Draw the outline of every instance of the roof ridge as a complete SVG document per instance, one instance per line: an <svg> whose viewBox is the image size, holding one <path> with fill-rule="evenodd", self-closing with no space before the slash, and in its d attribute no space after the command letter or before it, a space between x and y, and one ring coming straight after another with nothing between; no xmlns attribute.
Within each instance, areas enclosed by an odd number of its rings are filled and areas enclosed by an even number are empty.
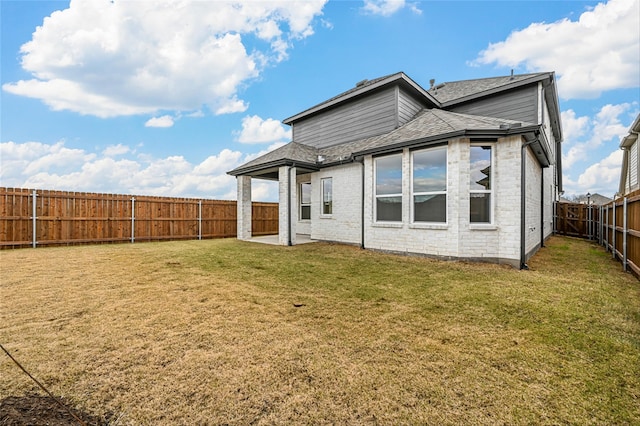
<svg viewBox="0 0 640 426"><path fill-rule="evenodd" d="M540 75L547 74L551 72L537 72L535 73L530 73L518 74L508 75L489 77L480 78L466 79L450 81L446 81L439 84L450 84L462 82L468 82L493 80L502 79L508 77L524 77Z"/></svg>

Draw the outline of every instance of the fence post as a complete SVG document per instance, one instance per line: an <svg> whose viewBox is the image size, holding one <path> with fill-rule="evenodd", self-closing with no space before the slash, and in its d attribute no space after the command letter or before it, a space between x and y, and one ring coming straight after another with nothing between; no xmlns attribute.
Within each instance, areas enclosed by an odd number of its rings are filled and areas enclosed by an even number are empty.
<svg viewBox="0 0 640 426"><path fill-rule="evenodd" d="M590 202L588 202L587 207L587 232L589 241L593 240L592 239L592 210Z"/></svg>
<svg viewBox="0 0 640 426"><path fill-rule="evenodd" d="M37 213L37 191L34 189L32 193L32 248L36 248L37 244L37 223L36 225L37 219L36 215Z"/></svg>
<svg viewBox="0 0 640 426"><path fill-rule="evenodd" d="M198 240L201 240L202 238L202 200L199 200L198 203Z"/></svg>
<svg viewBox="0 0 640 426"><path fill-rule="evenodd" d="M602 246L604 241L603 238L604 238L603 233L603 226L604 220L603 216L604 210L604 206L601 205L599 209L599 217L598 222L599 236L598 241L600 246Z"/></svg>
<svg viewBox="0 0 640 426"><path fill-rule="evenodd" d="M135 197L132 197L131 200L131 243L134 243L135 237Z"/></svg>
<svg viewBox="0 0 640 426"><path fill-rule="evenodd" d="M616 258L616 203L614 199L613 204L612 213L612 256L615 261Z"/></svg>
<svg viewBox="0 0 640 426"><path fill-rule="evenodd" d="M623 202L623 269L626 273L627 269L627 234L628 230L627 203L627 197L624 197Z"/></svg>
<svg viewBox="0 0 640 426"><path fill-rule="evenodd" d="M609 249L609 219L608 215L609 210L609 206L607 205L605 209L605 218L604 222L605 230L605 235L604 240L605 250L608 251Z"/></svg>

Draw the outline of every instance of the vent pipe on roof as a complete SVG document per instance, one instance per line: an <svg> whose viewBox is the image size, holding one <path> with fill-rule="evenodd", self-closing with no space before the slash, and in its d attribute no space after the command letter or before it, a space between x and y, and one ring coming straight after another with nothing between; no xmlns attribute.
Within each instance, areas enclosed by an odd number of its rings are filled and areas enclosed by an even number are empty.
<svg viewBox="0 0 640 426"><path fill-rule="evenodd" d="M430 79L430 88L433 89L435 84L435 79Z"/></svg>
<svg viewBox="0 0 640 426"><path fill-rule="evenodd" d="M514 71L512 68L511 71L510 80L513 80L514 78Z"/></svg>

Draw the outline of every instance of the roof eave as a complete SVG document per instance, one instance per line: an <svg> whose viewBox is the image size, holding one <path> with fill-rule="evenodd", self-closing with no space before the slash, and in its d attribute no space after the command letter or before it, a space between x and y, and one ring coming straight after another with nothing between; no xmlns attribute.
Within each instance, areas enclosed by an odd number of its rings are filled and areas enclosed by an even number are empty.
<svg viewBox="0 0 640 426"><path fill-rule="evenodd" d="M477 138L498 138L513 135L530 133L534 133L539 130L539 126L535 125L518 127L512 127L504 129L471 129L459 130L443 134L401 142L380 147L354 152L352 156L357 157L397 151L404 148L411 148L423 145L430 145L445 142L452 139L464 137Z"/></svg>
<svg viewBox="0 0 640 426"><path fill-rule="evenodd" d="M302 161L298 161L284 158L248 167L240 167L226 173L231 176L250 175L258 174L258 172L278 167L286 166L299 167L311 171L317 171L321 168L315 163L311 163Z"/></svg>

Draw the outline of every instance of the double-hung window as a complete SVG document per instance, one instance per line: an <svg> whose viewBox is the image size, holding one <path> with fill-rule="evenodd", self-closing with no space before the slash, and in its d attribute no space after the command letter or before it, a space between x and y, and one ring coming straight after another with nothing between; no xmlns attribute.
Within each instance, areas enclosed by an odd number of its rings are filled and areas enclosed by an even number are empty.
<svg viewBox="0 0 640 426"><path fill-rule="evenodd" d="M311 182L304 182L300 184L300 220L311 220Z"/></svg>
<svg viewBox="0 0 640 426"><path fill-rule="evenodd" d="M375 221L402 222L402 154L397 154L375 158Z"/></svg>
<svg viewBox="0 0 640 426"><path fill-rule="evenodd" d="M434 148L412 152L412 183L413 205L413 222L447 223L447 146L442 146Z"/></svg>
<svg viewBox="0 0 640 426"><path fill-rule="evenodd" d="M322 198L322 215L332 215L332 201L333 197L332 182L332 178L321 178Z"/></svg>
<svg viewBox="0 0 640 426"><path fill-rule="evenodd" d="M493 149L491 145L472 145L470 148L470 223L492 223L493 211L492 212L493 170Z"/></svg>

